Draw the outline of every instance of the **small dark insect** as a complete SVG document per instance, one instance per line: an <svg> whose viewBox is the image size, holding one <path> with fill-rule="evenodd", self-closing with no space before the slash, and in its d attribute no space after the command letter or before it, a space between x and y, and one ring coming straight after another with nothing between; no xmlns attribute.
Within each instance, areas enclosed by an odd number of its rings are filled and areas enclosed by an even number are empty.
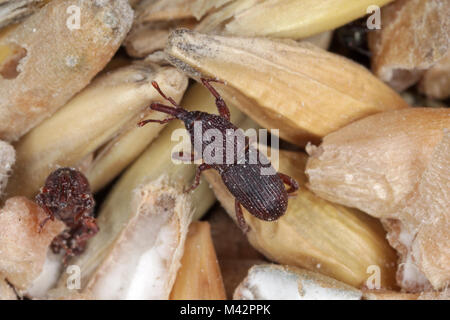
<svg viewBox="0 0 450 320"><path fill-rule="evenodd" d="M232 162L227 159L227 151L224 147L219 156L221 161L205 161L198 167L194 182L187 192L195 189L199 184L201 172L208 169L214 169L219 172L225 185L235 198L235 212L240 228L245 232L249 230L242 213L241 204L253 215L260 219L268 221L276 220L286 212L288 200L288 195L298 190L298 183L289 176L275 171L266 157L256 149L251 146L248 138L243 135L245 134L230 122L230 113L224 101L210 83L217 80L201 79L202 83L216 99L216 104L220 115L216 115L198 111L189 112L177 104L174 100L163 93L156 82L151 83L162 97L171 103L174 107L169 106L158 103L152 103L150 108L173 116L163 120L143 120L137 125L142 126L150 122L165 123L175 119L182 120L191 138L191 142L196 152L204 156L204 150L208 145L203 137L195 137L195 123L201 123L203 133L211 129L219 130L223 139L221 146L234 146ZM226 143L230 136L230 132L240 135L245 143L238 144L234 138L231 144ZM262 167L269 170L273 174L261 174ZM189 158L192 162L195 157L193 152ZM289 190L285 189L284 183L290 186ZM250 157L249 154L256 154L258 157ZM201 139L200 142L195 143L196 139ZM182 152L177 155L183 157ZM256 158L258 161L249 161Z"/></svg>
<svg viewBox="0 0 450 320"><path fill-rule="evenodd" d="M50 174L40 192L36 197L37 204L43 208L48 215L40 224L41 231L49 219L53 221L55 217L65 223L68 228L55 238L51 245L52 251L58 254L62 248L65 252L64 263L69 256L77 255L83 252L87 244L87 240L94 236L99 230L93 215L93 211L95 203L87 178L80 172L71 168L60 168Z"/></svg>
<svg viewBox="0 0 450 320"><path fill-rule="evenodd" d="M340 45L345 48L352 51L356 52L362 55L371 58L371 53L367 46L367 36L370 31L366 25L366 19L361 19L350 23L336 30L336 36ZM349 52L345 52L345 55L349 55Z"/></svg>

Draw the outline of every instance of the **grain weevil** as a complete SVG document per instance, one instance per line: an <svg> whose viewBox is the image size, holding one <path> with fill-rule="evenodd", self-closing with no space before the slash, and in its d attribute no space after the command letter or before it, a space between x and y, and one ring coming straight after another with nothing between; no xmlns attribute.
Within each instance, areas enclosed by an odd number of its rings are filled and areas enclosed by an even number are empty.
<svg viewBox="0 0 450 320"><path fill-rule="evenodd" d="M173 107L159 103L152 103L149 108L172 116L163 120L150 119L139 122L138 127L151 122L163 124L176 119L182 120L190 136L194 151L203 155L208 144L202 136L199 144L195 142L195 123L199 122L202 127L202 132L208 132L209 128L222 132L223 141L222 146L234 146L232 162L226 160L228 150L221 150L220 161L206 161L203 156L203 163L198 166L194 181L188 191L195 189L199 184L202 171L209 169L214 169L218 171L226 187L235 198L235 212L239 226L246 233L249 229L243 216L241 204L254 216L265 221L274 221L283 215L287 209L288 197L298 190L298 183L292 178L284 174L276 172L267 158L260 152L250 145L248 137L243 137L245 143L240 145L233 140L232 144L226 144L230 136L227 132L238 132L245 134L230 122L230 112L226 104L217 91L211 86L210 82L221 82L217 80L201 78L202 83L211 93L215 97L219 115L216 115L198 111L187 111L175 102L172 98L165 95L155 81L151 83L163 98L171 103ZM261 174L261 168L266 168L272 171L272 174ZM252 152L256 152L256 161L250 161ZM189 160L193 161L196 156L192 153ZM287 191L284 184L290 187ZM177 155L183 157L182 152Z"/></svg>
<svg viewBox="0 0 450 320"><path fill-rule="evenodd" d="M67 228L51 242L51 248L54 253L59 253L62 248L65 251L64 264L66 264L67 258L82 253L85 249L88 240L96 234L99 230L93 214L95 203L88 180L82 173L75 169L63 167L54 171L49 175L39 193L36 197L36 202L48 215L40 224L41 231L47 222L56 218L66 224Z"/></svg>

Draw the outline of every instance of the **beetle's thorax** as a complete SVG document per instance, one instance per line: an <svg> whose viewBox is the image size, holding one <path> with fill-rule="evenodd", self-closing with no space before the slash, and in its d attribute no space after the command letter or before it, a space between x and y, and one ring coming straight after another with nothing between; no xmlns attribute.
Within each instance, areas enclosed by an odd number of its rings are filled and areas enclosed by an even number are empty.
<svg viewBox="0 0 450 320"><path fill-rule="evenodd" d="M198 111L186 111L185 113L181 113L176 117L179 119L183 121L188 132L191 134L191 130L193 132L194 127L194 123L197 121L201 121L201 117L203 113Z"/></svg>
<svg viewBox="0 0 450 320"><path fill-rule="evenodd" d="M240 149L241 153L245 150L247 141L242 130L233 125L230 121L223 117L218 115L205 113L198 111L194 111L189 113L188 117L184 121L191 138L191 142L196 153L202 157L204 162L210 165L221 173L229 165L235 163L231 159L236 159ZM235 141L239 138L242 143L239 144ZM231 157L227 161L227 156Z"/></svg>

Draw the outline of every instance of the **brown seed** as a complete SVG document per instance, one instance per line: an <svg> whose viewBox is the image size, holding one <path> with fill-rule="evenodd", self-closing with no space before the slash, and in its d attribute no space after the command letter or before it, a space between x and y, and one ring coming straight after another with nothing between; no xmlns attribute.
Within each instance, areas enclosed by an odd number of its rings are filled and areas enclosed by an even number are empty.
<svg viewBox="0 0 450 320"><path fill-rule="evenodd" d="M221 79L227 84L215 86L227 102L233 103L262 126L268 128L280 129L280 135L283 139L301 146L310 141L319 141L321 137L355 120L380 111L398 109L407 107L407 103L391 89L384 84L363 67L340 56L333 54L307 43L297 43L293 41L283 41L264 38L248 38L213 36L182 29L174 31L171 35L166 50L170 61L182 71L195 78L204 77Z"/></svg>
<svg viewBox="0 0 450 320"><path fill-rule="evenodd" d="M9 61L16 61L15 68L18 73L15 78L6 79L0 75L0 138L10 142L16 140L65 104L72 96L85 87L98 72L106 65L120 45L132 25L133 13L126 0L100 1L87 1L67 0L65 1L52 1L22 23L7 29L0 37L0 47L4 46L8 47L11 43L19 45L26 50L26 55L20 54L17 58ZM73 29L67 25L69 17L66 10L72 5L78 6L80 10L80 30L75 22ZM46 72L39 72L44 67Z"/></svg>
<svg viewBox="0 0 450 320"><path fill-rule="evenodd" d="M202 300L225 300L225 291L220 269L211 237L209 222L193 222L189 227L189 231L186 239L185 246L180 268L170 296L170 300L183 300L187 299Z"/></svg>
<svg viewBox="0 0 450 320"><path fill-rule="evenodd" d="M372 68L375 74L395 89L401 91L416 83L422 77L424 72L445 56L450 48L450 2L446 0L399 0L381 9L381 14L382 29L369 33L369 45L373 54L372 61Z"/></svg>

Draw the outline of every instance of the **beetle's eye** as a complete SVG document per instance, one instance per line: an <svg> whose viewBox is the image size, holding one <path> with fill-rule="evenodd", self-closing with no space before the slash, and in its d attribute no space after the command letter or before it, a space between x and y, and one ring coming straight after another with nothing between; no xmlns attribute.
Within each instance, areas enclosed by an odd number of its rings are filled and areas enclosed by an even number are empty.
<svg viewBox="0 0 450 320"><path fill-rule="evenodd" d="M190 119L186 119L185 121L184 119L185 126L187 130L191 129L193 127L193 123L195 123Z"/></svg>

